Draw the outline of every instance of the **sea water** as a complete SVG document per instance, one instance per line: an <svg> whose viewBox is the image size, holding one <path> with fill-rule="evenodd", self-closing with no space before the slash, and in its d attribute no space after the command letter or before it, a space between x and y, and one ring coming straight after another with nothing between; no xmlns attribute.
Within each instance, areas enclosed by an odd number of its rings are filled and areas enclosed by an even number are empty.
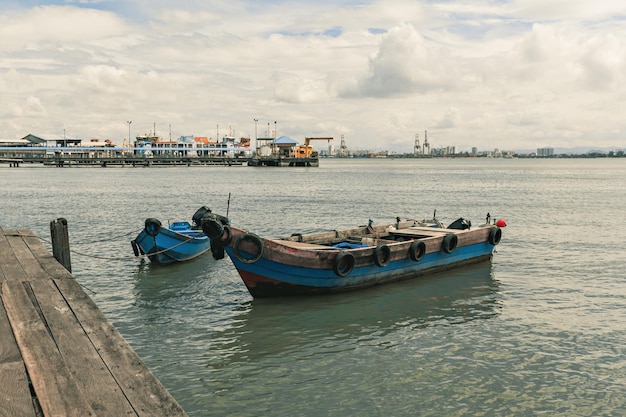
<svg viewBox="0 0 626 417"><path fill-rule="evenodd" d="M73 275L190 416L523 416L546 415L577 416L618 416L626 413L626 224L624 220L626 159L322 159L318 168L228 167L99 168L0 167L0 224L4 229L27 228L49 241L49 221L63 216L69 222ZM228 258L216 262L209 254L188 263L160 267L134 257L130 243L149 216L167 221L190 220L196 209L203 205L230 217L233 224L264 236L286 236L292 233L334 229L406 219L438 218L447 225L461 216L479 225L489 215L508 221L492 261L412 280L344 294L298 298L252 299Z"/></svg>

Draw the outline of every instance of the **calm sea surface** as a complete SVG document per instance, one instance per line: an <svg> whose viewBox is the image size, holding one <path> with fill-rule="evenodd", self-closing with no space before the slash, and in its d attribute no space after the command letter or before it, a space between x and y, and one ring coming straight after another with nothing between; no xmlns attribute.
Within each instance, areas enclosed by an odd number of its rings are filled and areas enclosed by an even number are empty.
<svg viewBox="0 0 626 417"><path fill-rule="evenodd" d="M49 241L49 221L62 216L69 221L74 277L91 292L95 301L190 416L564 416L623 416L626 412L626 282L626 159L562 160L433 160L322 160L319 168L191 167L158 168L57 168L0 166L0 225L4 228L28 228ZM185 264L159 268L133 256L130 243L148 216L166 220L188 220L202 204L230 217L234 224L263 235L280 236L302 231L327 230L405 218L430 218L436 208L438 218L448 224L460 216L480 224L488 213L509 223L492 262L409 281L341 295L253 300L228 259L214 261L209 255Z"/></svg>

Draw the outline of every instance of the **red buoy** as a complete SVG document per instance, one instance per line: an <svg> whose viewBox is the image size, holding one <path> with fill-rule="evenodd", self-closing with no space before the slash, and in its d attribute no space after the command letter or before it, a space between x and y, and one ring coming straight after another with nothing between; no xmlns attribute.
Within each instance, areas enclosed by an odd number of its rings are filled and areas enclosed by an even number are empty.
<svg viewBox="0 0 626 417"><path fill-rule="evenodd" d="M496 226L503 228L507 225L505 220L503 219L498 219L496 222Z"/></svg>

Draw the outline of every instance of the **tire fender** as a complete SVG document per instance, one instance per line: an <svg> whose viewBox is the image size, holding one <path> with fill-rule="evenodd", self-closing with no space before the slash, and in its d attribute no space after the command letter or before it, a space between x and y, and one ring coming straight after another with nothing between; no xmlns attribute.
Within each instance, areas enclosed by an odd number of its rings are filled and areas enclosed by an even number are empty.
<svg viewBox="0 0 626 417"><path fill-rule="evenodd" d="M340 277L344 277L351 273L354 267L355 263L355 259L353 254L349 252L345 251L340 251L335 258L333 265L333 270L336 275Z"/></svg>
<svg viewBox="0 0 626 417"><path fill-rule="evenodd" d="M235 257L240 261L246 263L253 263L257 261L261 258L263 251L263 243L261 239L256 235L252 233L244 233L236 238L233 244L233 252ZM250 242L257 246L257 252L252 254L252 257L250 258L245 257L241 252L240 244L244 241Z"/></svg>
<svg viewBox="0 0 626 417"><path fill-rule="evenodd" d="M145 222L144 229L147 235L153 237L157 236L160 231L162 225L160 221L157 219L153 218L149 218L145 220Z"/></svg>
<svg viewBox="0 0 626 417"><path fill-rule="evenodd" d="M489 233L488 240L490 244L495 246L496 245L500 242L502 235L502 230L498 227L496 227L491 229Z"/></svg>
<svg viewBox="0 0 626 417"><path fill-rule="evenodd" d="M388 264L391 256L391 250L386 244L376 246L374 253L374 261L377 266L382 267Z"/></svg>
<svg viewBox="0 0 626 417"><path fill-rule="evenodd" d="M426 252L426 246L424 242L420 240L413 240L409 248L409 256L412 261L419 262L424 256Z"/></svg>
<svg viewBox="0 0 626 417"><path fill-rule="evenodd" d="M453 233L449 233L444 237L442 245L442 248L444 252L449 254L453 252L456 248L458 244L458 237L457 235Z"/></svg>

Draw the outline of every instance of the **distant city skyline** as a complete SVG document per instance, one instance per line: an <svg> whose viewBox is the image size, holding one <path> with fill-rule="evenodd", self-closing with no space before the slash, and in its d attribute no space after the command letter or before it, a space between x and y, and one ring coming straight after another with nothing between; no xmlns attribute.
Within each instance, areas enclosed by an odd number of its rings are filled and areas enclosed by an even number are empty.
<svg viewBox="0 0 626 417"><path fill-rule="evenodd" d="M609 0L547 2L536 0L487 1L341 0L301 1L297 6L282 0L258 2L249 0L190 2L119 0L4 0L0 5L0 84L3 96L0 106L0 138L16 138L35 132L117 140L155 130L160 136L213 135L217 131L252 137L266 130L298 139L308 136L344 136L352 148L412 152L414 135L428 130L431 143L444 147L514 150L590 146L605 148L626 146L626 120L617 109L626 107L626 3Z"/></svg>

